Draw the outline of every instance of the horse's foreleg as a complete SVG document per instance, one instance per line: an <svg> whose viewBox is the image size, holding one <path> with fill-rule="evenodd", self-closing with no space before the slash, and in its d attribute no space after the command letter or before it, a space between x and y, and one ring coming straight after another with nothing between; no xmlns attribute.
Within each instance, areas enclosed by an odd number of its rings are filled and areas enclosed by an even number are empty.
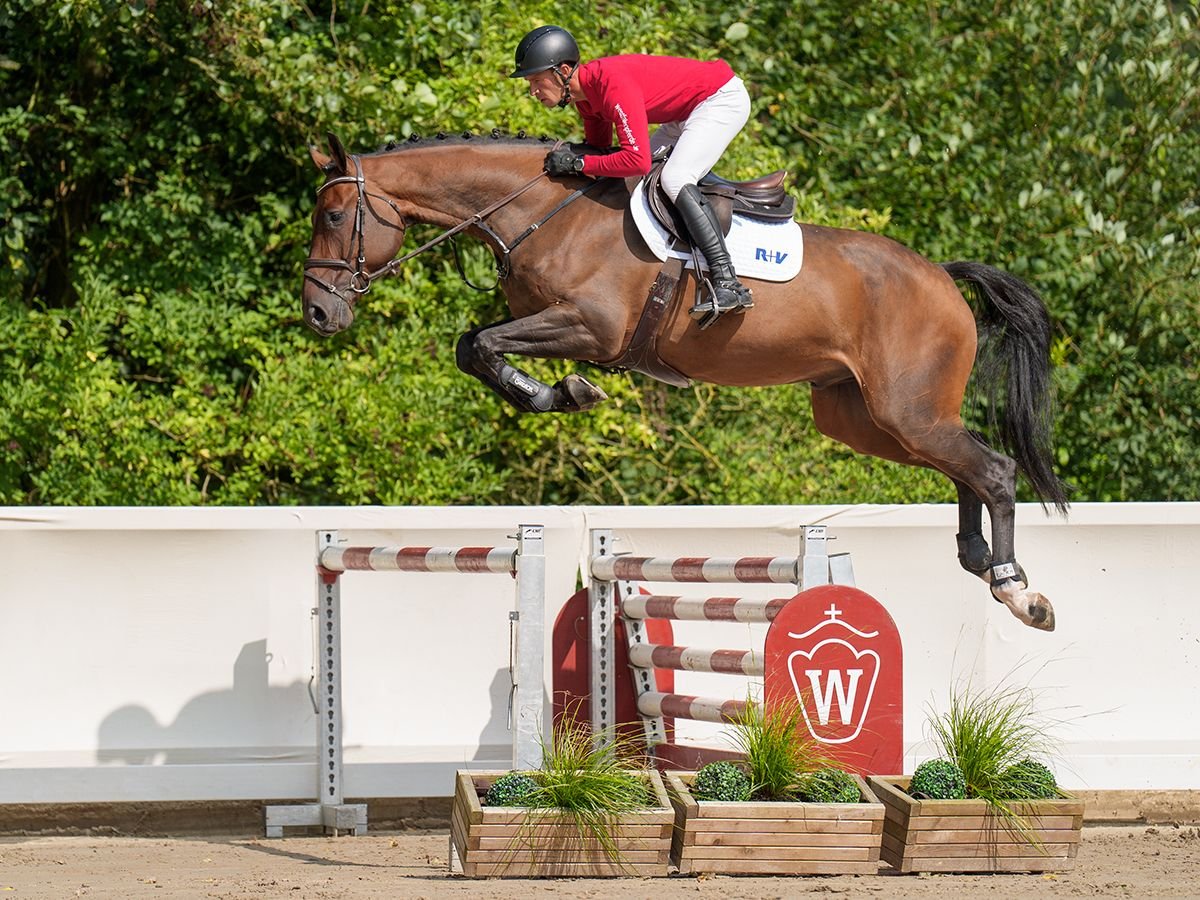
<svg viewBox="0 0 1200 900"><path fill-rule="evenodd" d="M519 410L527 412L566 412L587 410L608 397L602 390L578 374L568 375L554 385L548 385L505 361L505 354L544 358L579 359L603 358L604 349L589 347L593 340L584 328L575 309L560 303L534 315L476 328L461 337L456 348L456 358L459 368L478 379Z"/></svg>
<svg viewBox="0 0 1200 900"><path fill-rule="evenodd" d="M475 345L476 338L481 331L495 325L488 325L475 328L461 336L456 346L456 362L460 370L479 380L503 399L522 412L536 411L531 406L531 396L529 391L518 391L510 385L501 384L488 369L481 364ZM550 390L548 386L542 385L546 392Z"/></svg>

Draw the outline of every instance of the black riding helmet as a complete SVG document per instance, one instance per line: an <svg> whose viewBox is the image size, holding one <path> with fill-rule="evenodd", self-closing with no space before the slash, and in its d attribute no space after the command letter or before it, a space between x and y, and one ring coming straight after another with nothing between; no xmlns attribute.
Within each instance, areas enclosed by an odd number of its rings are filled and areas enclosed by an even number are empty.
<svg viewBox="0 0 1200 900"><path fill-rule="evenodd" d="M534 29L524 36L516 48L515 57L516 68L509 76L510 78L523 77L551 69L563 63L578 64L580 57L579 48L573 36L562 27L551 25L545 25Z"/></svg>

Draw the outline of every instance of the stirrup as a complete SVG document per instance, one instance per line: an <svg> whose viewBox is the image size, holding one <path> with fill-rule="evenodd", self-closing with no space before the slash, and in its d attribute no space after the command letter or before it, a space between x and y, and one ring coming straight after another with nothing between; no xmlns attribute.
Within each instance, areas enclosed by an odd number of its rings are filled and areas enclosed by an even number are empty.
<svg viewBox="0 0 1200 900"><path fill-rule="evenodd" d="M702 277L698 285L697 300L690 313L694 319L706 312L729 313L753 308L754 304L751 291L735 279L722 279L715 282L707 277Z"/></svg>
<svg viewBox="0 0 1200 900"><path fill-rule="evenodd" d="M705 330L716 322L724 314L739 314L754 306L751 291L735 280L725 280L715 283L705 276L698 283L695 303L689 311L689 316L694 320L698 321L700 330ZM726 298L726 302L721 304L722 297Z"/></svg>

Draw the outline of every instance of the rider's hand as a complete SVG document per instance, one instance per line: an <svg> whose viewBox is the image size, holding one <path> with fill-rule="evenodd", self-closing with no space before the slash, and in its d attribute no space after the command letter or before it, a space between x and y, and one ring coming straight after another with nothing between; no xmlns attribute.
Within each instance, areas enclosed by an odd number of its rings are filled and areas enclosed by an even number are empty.
<svg viewBox="0 0 1200 900"><path fill-rule="evenodd" d="M544 164L546 172L552 176L559 176L577 174L583 174L584 157L578 154L568 146L563 146L548 152Z"/></svg>

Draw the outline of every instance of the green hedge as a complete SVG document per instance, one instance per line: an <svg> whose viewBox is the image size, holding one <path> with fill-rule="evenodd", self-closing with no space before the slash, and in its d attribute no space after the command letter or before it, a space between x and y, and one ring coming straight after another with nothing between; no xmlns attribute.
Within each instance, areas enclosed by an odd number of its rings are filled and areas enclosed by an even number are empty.
<svg viewBox="0 0 1200 900"><path fill-rule="evenodd" d="M933 259L974 258L1008 269L1038 286L1055 316L1059 463L1078 500L1192 499L1200 494L1197 276L1200 272L1198 47L1195 4L1013 0L999 16L991 5L817 2L699 3L667 6L470 3L299 4L284 0L188 3L165 0L0 0L0 30L21 37L0 48L0 385L0 504L521 503L752 503L938 501L954 497L943 477L855 456L811 427L807 388L670 390L637 376L593 375L614 399L588 415L520 417L454 367L453 342L467 327L503 316L502 299L465 289L445 255L432 252L371 292L350 332L324 341L302 327L299 298L316 177L304 147L332 129L356 151L418 132L500 129L579 137L574 114L542 110L507 73L516 41L531 26L554 20L575 31L588 55L638 51L727 58L751 87L755 114L721 166L731 177L786 166L805 221L883 231ZM477 246L465 260L474 280L488 281L491 259ZM538 362L533 371L555 377L571 367Z"/></svg>

